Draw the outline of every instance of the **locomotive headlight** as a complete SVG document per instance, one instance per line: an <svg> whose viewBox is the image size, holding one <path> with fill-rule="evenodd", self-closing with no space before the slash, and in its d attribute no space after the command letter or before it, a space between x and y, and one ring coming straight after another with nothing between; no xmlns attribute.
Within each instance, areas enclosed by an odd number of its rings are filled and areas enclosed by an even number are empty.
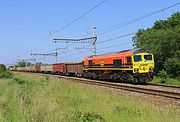
<svg viewBox="0 0 180 122"><path fill-rule="evenodd" d="M138 72L139 70L140 69L136 68L135 67L134 72Z"/></svg>
<svg viewBox="0 0 180 122"><path fill-rule="evenodd" d="M153 71L155 69L152 67L150 67L149 70Z"/></svg>

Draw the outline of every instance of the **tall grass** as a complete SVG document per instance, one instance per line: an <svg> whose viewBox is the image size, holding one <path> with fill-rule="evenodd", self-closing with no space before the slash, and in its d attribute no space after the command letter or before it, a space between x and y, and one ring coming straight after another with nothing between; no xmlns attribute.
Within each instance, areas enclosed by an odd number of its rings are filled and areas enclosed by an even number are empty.
<svg viewBox="0 0 180 122"><path fill-rule="evenodd" d="M176 79L173 78L169 78L163 79L159 77L154 77L153 82L152 80L153 83L162 84L166 84L175 85L179 85L180 87L180 78L176 78Z"/></svg>
<svg viewBox="0 0 180 122"><path fill-rule="evenodd" d="M101 89L92 87L87 87L86 85L82 85L70 82L66 80L55 78L45 77L41 76L33 75L22 74L18 73L11 79L6 79L0 80L0 121L23 122L85 122L91 121L94 122L143 122L141 121L148 122L175 122L180 120L180 110L175 108L169 109L163 109L157 108L145 101L139 101L133 98L129 97L122 96L116 93Z"/></svg>

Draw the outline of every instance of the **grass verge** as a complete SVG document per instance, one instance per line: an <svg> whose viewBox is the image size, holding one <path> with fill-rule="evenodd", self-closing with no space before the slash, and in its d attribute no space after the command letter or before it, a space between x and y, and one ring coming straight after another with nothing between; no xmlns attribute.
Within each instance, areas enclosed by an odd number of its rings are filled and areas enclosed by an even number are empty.
<svg viewBox="0 0 180 122"><path fill-rule="evenodd" d="M0 79L0 121L23 122L87 122L162 122L175 122L180 120L180 110L175 108L167 109L169 110L157 108L145 101L138 101L133 98L129 97L121 96L118 94L113 92L109 92L103 89L99 89L94 87L89 87L85 85L77 84L63 79L53 78L46 76L40 76L28 74L16 73L13 78L9 79Z"/></svg>
<svg viewBox="0 0 180 122"><path fill-rule="evenodd" d="M175 85L179 85L180 87L180 78L175 79L171 78L161 79L163 78L158 77L154 77L153 81L152 82L152 83L163 84Z"/></svg>

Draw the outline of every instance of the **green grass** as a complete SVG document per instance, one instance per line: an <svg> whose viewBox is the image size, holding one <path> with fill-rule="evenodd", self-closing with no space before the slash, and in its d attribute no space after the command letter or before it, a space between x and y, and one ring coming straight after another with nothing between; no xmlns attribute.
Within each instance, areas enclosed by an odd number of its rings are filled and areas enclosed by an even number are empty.
<svg viewBox="0 0 180 122"><path fill-rule="evenodd" d="M16 73L12 79L0 79L0 121L5 122L86 122L90 121L95 122L162 122L178 122L180 119L180 110L176 108L167 109L163 108L156 107L147 101L138 100L135 98L126 96L122 96L116 92L111 92L104 89L100 89L95 87L90 87L65 80L56 78L52 78L45 76L41 76L26 74Z"/></svg>
<svg viewBox="0 0 180 122"><path fill-rule="evenodd" d="M162 84L166 84L175 85L179 85L180 87L180 78L172 79L174 78L166 78L165 80L159 77L154 77L153 82L152 80L153 83Z"/></svg>

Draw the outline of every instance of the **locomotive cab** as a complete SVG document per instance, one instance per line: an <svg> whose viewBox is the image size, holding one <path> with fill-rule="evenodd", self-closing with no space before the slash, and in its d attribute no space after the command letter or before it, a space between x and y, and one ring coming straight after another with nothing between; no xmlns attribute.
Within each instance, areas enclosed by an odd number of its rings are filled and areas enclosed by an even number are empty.
<svg viewBox="0 0 180 122"><path fill-rule="evenodd" d="M134 54L132 57L133 65L133 73L144 73L153 72L154 66L154 58L152 54L150 53L136 53L138 54Z"/></svg>

